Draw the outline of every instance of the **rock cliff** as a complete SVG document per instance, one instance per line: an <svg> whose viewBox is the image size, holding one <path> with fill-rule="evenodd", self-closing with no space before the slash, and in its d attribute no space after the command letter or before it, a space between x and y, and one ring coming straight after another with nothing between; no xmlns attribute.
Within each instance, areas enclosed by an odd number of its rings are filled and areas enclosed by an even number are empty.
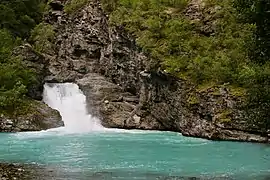
<svg viewBox="0 0 270 180"><path fill-rule="evenodd" d="M153 62L151 58L140 52L133 39L120 27L110 27L107 15L103 12L99 1L91 1L86 5L72 14L65 13L63 8L69 1L53 1L51 4L51 9L49 13L45 18L46 22L52 24L56 30L55 43L56 41L55 55L50 56L48 65L49 75L45 80L49 82L76 82L87 97L88 109L91 114L100 118L104 126L131 129L149 129L180 132L184 135L217 140L229 140L263 142L269 142L269 135L263 132L258 124L249 120L246 110L242 108L244 102L241 97L235 95L225 86L207 88L202 90L195 89L193 85L185 80L179 79L168 74L153 67Z"/></svg>

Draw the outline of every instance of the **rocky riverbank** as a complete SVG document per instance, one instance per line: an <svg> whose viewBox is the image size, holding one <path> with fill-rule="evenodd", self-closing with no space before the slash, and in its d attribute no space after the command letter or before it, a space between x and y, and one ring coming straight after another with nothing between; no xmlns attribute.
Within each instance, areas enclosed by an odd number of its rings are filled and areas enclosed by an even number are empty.
<svg viewBox="0 0 270 180"><path fill-rule="evenodd" d="M124 30L119 27L112 27L109 25L108 18L103 12L99 1L91 1L86 6L71 14L66 14L63 8L69 1L54 1L51 4L51 10L45 18L46 22L52 24L56 30L56 36L55 38L56 46L54 55L50 55L48 62L49 77L47 75L47 82L77 82L87 98L88 109L91 114L100 118L104 126L131 129L146 129L175 131L187 136L201 137L216 140L229 140L259 142L269 142L269 133L261 128L259 123L253 121L248 112L252 112L252 109L246 110L243 108L244 102L243 98L233 91L228 85L198 89L193 85L186 81L172 76L163 71L153 68L153 61L139 50L132 38Z"/></svg>
<svg viewBox="0 0 270 180"><path fill-rule="evenodd" d="M83 174L78 172L65 172L58 169L49 169L33 165L6 164L0 164L0 180L102 180L107 179L105 180L116 179L131 179L135 177L138 178L150 180L232 180L236 178L228 176L215 177L199 176L198 177L192 176L185 176L184 174L180 176L172 176L161 174L156 173L122 172L110 172L106 171L92 172L84 172ZM270 176L261 176L256 178L263 180L268 180Z"/></svg>
<svg viewBox="0 0 270 180"><path fill-rule="evenodd" d="M25 170L22 166L10 164L0 164L0 179L3 180L12 180L10 179L14 180L23 178L24 174L25 174Z"/></svg>
<svg viewBox="0 0 270 180"><path fill-rule="evenodd" d="M50 169L36 165L32 164L14 164L0 163L0 180L71 180L76 179L75 176L67 176L64 172L60 173L56 168Z"/></svg>

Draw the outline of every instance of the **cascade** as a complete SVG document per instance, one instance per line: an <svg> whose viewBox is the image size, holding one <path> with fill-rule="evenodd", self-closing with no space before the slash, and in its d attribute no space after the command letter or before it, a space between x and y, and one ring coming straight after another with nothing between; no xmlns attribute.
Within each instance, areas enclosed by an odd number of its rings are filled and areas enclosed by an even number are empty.
<svg viewBox="0 0 270 180"><path fill-rule="evenodd" d="M72 133L82 133L87 132L104 130L105 129L101 124L98 118L96 118L88 114L86 107L86 98L85 96L76 84L72 83L55 83L49 84L47 83L44 85L43 100L50 107L59 111L61 115L65 125L62 129L67 132Z"/></svg>

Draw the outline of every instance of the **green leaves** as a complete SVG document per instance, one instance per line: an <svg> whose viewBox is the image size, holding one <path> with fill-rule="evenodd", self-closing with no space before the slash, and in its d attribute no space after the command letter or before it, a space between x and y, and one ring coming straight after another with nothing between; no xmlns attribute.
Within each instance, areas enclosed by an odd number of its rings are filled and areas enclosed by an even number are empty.
<svg viewBox="0 0 270 180"><path fill-rule="evenodd" d="M55 35L54 29L52 25L44 23L41 23L35 27L31 32L31 36L29 40L32 42L35 50L41 53L47 53L49 54L53 52L53 42Z"/></svg>
<svg viewBox="0 0 270 180"><path fill-rule="evenodd" d="M71 14L75 12L79 9L83 7L85 4L88 4L86 3L90 1L88 0L71 0L66 6L65 4L64 10L66 13Z"/></svg>
<svg viewBox="0 0 270 180"><path fill-rule="evenodd" d="M23 0L25 1L17 0L3 0L0 4L0 29L4 28L9 30L13 35L18 36L24 38L28 37L31 29L41 20L42 16L42 15L40 7L41 0Z"/></svg>
<svg viewBox="0 0 270 180"><path fill-rule="evenodd" d="M1 30L0 28L0 63L2 63L6 61L9 56L10 58L11 52L11 50L14 46L14 42L13 38L10 33L6 30Z"/></svg>
<svg viewBox="0 0 270 180"><path fill-rule="evenodd" d="M138 45L142 47L144 51L149 53L155 58L161 60L163 68L172 73L181 77L185 77L197 83L202 83L212 81L219 83L231 82L236 83L237 79L236 74L238 74L241 66L248 62L248 53L247 42L252 42L253 32L254 28L252 24L239 22L236 11L231 0L220 1L212 0L207 1L206 6L212 10L211 14L203 14L204 17L213 21L209 28L213 28L215 34L205 35L201 33L201 29L204 24L192 22L182 11L187 5L188 1L184 0L145 0L141 1L135 0L120 0L118 1L113 1L114 10L111 14L111 23L118 25L122 25L132 34L136 37Z"/></svg>
<svg viewBox="0 0 270 180"><path fill-rule="evenodd" d="M42 14L40 10L40 6L41 0L2 0L0 3L0 109L5 111L9 111L13 112L14 109L21 107L21 106L25 99L25 95L28 91L28 87L36 80L34 73L27 68L19 57L12 55L12 52L15 47L20 44L22 38L27 38L30 34L30 30L41 20ZM40 44L40 46L44 46L44 41L38 41ZM45 32L39 32L40 34ZM50 30L49 28L46 32Z"/></svg>
<svg viewBox="0 0 270 180"><path fill-rule="evenodd" d="M35 81L35 74L25 67L20 58L18 57L13 57L9 51L9 54L6 59L2 62L0 64L0 83L1 81L0 88L0 109L12 109L20 106L19 104L24 98L24 96L27 91L27 87L32 83ZM10 52L13 49L9 49Z"/></svg>

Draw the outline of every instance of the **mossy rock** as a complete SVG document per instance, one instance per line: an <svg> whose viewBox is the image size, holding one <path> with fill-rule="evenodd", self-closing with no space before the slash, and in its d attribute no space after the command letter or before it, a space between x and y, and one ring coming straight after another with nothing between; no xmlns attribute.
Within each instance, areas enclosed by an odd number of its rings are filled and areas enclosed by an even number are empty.
<svg viewBox="0 0 270 180"><path fill-rule="evenodd" d="M200 102L200 101L196 94L190 94L187 100L187 102L189 105L193 105L201 103Z"/></svg>
<svg viewBox="0 0 270 180"><path fill-rule="evenodd" d="M84 6L90 1L88 0L71 0L70 2L65 5L64 10L67 14L72 14L74 13Z"/></svg>
<svg viewBox="0 0 270 180"><path fill-rule="evenodd" d="M226 109L222 111L217 115L218 122L219 121L221 123L230 123L232 121L231 117L230 117L233 112L231 109Z"/></svg>
<svg viewBox="0 0 270 180"><path fill-rule="evenodd" d="M9 112L1 113L0 120L0 128L2 132L9 132L30 131L39 131L64 126L64 124L62 120L59 112L49 107L44 103L40 101L32 100L27 100L27 104L26 105L22 105L21 108L17 108L14 112Z"/></svg>
<svg viewBox="0 0 270 180"><path fill-rule="evenodd" d="M237 87L231 86L229 88L231 96L232 95L238 97L245 97L247 94L247 89L241 87Z"/></svg>

